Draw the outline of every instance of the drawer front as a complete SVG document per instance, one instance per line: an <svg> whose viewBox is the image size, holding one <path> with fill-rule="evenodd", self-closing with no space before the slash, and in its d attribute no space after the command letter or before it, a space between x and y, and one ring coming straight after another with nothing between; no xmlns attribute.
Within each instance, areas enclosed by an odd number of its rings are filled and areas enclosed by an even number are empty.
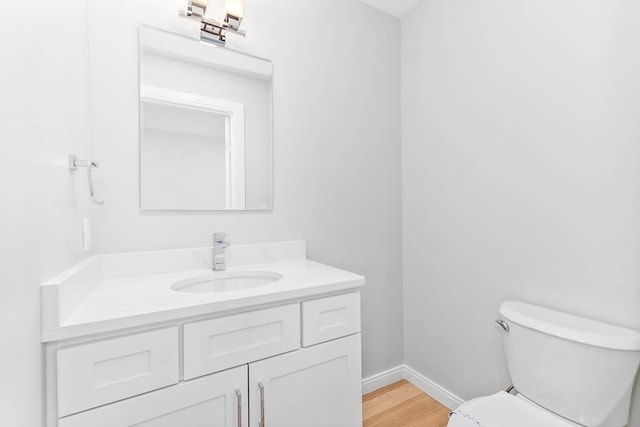
<svg viewBox="0 0 640 427"><path fill-rule="evenodd" d="M360 296L359 292L341 295L303 302L302 306L303 328L303 337L302 342L304 347L306 347L338 338L360 332L361 327L360 320Z"/></svg>
<svg viewBox="0 0 640 427"><path fill-rule="evenodd" d="M130 399L124 400L60 419L57 427L240 427L248 427L248 369L245 365L237 368L165 388Z"/></svg>
<svg viewBox="0 0 640 427"><path fill-rule="evenodd" d="M179 379L179 356L178 327L164 329L96 342L63 349L57 352L58 417L61 417L163 387L177 383Z"/></svg>
<svg viewBox="0 0 640 427"><path fill-rule="evenodd" d="M300 348L300 307L298 303L284 306L186 324L184 328L184 378L190 379L282 353Z"/></svg>

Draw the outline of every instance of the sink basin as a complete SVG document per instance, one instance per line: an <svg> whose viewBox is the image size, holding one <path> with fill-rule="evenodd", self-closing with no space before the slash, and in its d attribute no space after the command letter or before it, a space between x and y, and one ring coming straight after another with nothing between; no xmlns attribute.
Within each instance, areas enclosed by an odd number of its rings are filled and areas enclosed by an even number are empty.
<svg viewBox="0 0 640 427"><path fill-rule="evenodd" d="M171 285L171 289L178 292L193 293L208 293L227 292L258 287L280 280L282 275L272 272L251 271L251 272L227 272L216 273L185 279L177 282Z"/></svg>

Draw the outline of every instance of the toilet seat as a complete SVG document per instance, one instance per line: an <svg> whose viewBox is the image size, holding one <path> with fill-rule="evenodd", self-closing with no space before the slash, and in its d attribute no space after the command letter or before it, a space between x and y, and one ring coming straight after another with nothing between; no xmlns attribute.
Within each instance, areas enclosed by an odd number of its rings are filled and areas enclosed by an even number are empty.
<svg viewBox="0 0 640 427"><path fill-rule="evenodd" d="M464 403L451 414L447 427L575 427L580 425L571 422L540 407L520 396L514 396L502 391L493 395L480 397Z"/></svg>

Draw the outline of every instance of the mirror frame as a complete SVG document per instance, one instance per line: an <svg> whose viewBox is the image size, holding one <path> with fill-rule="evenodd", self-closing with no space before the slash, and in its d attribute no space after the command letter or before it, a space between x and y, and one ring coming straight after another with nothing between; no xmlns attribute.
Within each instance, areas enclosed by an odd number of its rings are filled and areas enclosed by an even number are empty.
<svg viewBox="0 0 640 427"><path fill-rule="evenodd" d="M270 60L195 39L179 34L159 29L142 24L139 28L138 83L139 132L139 201L141 210L152 212L181 212L272 211L274 203L273 78L273 65ZM195 210L191 209L151 209L142 207L142 181L141 177L142 161L142 143L140 131L143 127L141 102L152 102L189 108L221 114L229 117L230 125L227 130L232 129L232 134L239 135L232 143L225 160L231 172L225 174L226 178L225 184L227 189L225 208ZM245 130L244 105L220 99L141 84L142 59L145 52L151 53L225 71L236 73L270 82L271 102L270 100L269 167L270 193L268 207L247 207L245 196L245 173L244 154Z"/></svg>

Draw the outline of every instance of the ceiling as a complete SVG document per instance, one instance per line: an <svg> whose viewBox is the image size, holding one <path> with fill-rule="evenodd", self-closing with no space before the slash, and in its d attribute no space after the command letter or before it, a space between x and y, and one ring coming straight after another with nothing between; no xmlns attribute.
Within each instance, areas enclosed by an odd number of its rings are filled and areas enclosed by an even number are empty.
<svg viewBox="0 0 640 427"><path fill-rule="evenodd" d="M366 3L395 17L401 18L408 12L418 3L422 0L360 0Z"/></svg>

